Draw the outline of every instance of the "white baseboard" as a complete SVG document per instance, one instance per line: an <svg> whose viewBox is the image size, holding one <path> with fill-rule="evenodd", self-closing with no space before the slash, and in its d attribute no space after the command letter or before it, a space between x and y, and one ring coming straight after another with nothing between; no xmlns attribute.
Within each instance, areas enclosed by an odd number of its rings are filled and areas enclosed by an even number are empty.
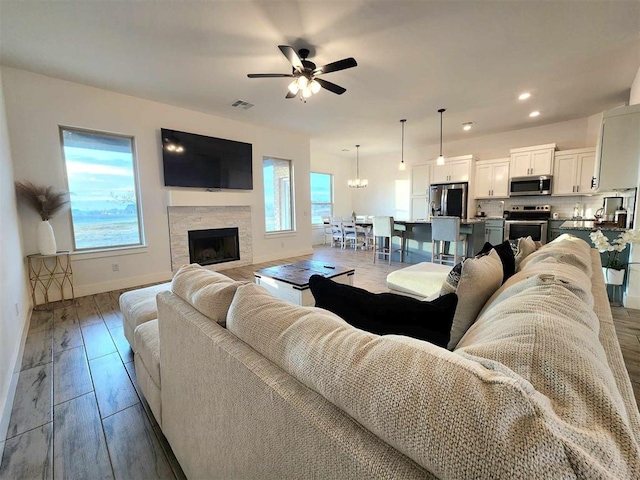
<svg viewBox="0 0 640 480"><path fill-rule="evenodd" d="M279 253L275 253L268 255L259 256L259 257L254 256L253 263L256 264L279 260L294 257L313 254L313 248L309 247L307 248L295 251L288 251Z"/></svg>
<svg viewBox="0 0 640 480"><path fill-rule="evenodd" d="M6 398L4 399L4 403L0 412L0 442L4 442L6 439L11 415L16 393L17 385L21 368L25 344L30 324L32 310L30 304L25 304L23 310L27 314L23 318L23 329L19 348L10 370L12 372ZM1 456L3 451L0 451Z"/></svg>
<svg viewBox="0 0 640 480"><path fill-rule="evenodd" d="M135 277L130 277L125 279L82 285L75 288L75 296L80 297L105 292L138 286L161 282L165 282L170 281L172 277L172 273L170 271Z"/></svg>

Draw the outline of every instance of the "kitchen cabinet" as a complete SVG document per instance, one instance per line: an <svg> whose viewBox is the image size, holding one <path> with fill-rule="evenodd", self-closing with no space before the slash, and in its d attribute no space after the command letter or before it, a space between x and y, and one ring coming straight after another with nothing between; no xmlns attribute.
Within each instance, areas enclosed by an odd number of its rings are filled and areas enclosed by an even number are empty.
<svg viewBox="0 0 640 480"><path fill-rule="evenodd" d="M411 208L410 217L413 219L421 219L429 217L428 206L428 196L430 183L430 176L432 165L430 162L429 164L413 165L411 168Z"/></svg>
<svg viewBox="0 0 640 480"><path fill-rule="evenodd" d="M411 196L420 195L424 196L428 194L428 191L430 183L430 171L431 165L427 164L421 165L415 165L411 167Z"/></svg>
<svg viewBox="0 0 640 480"><path fill-rule="evenodd" d="M497 245L504 242L504 220L500 219L487 219L485 222L485 241L489 242L493 245Z"/></svg>
<svg viewBox="0 0 640 480"><path fill-rule="evenodd" d="M431 184L448 183L469 182L473 165L473 158L470 154L464 156L447 158L444 165L433 165L431 173Z"/></svg>
<svg viewBox="0 0 640 480"><path fill-rule="evenodd" d="M596 191L611 191L621 189L634 188L638 187L638 165L640 161L640 104L608 110L604 112L598 143L596 148L595 185Z"/></svg>
<svg viewBox="0 0 640 480"><path fill-rule="evenodd" d="M593 191L591 187L593 173L595 165L595 148L580 149L563 151L555 153L554 166L554 173L552 186L553 194L557 196L562 195L591 194Z"/></svg>
<svg viewBox="0 0 640 480"><path fill-rule="evenodd" d="M482 161L477 161L475 169L475 198L478 199L508 197L509 193L509 178L510 158L499 159Z"/></svg>
<svg viewBox="0 0 640 480"><path fill-rule="evenodd" d="M553 163L556 144L543 145L511 149L510 152L510 172L511 178L518 177L546 175L551 175L553 171Z"/></svg>

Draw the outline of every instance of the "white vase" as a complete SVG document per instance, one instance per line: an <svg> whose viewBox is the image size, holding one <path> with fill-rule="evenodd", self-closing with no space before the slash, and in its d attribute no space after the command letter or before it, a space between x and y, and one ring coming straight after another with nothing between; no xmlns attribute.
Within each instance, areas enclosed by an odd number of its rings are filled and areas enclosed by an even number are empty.
<svg viewBox="0 0 640 480"><path fill-rule="evenodd" d="M37 243L40 254L45 255L52 255L56 253L57 249L53 228L52 227L48 220L42 220L37 226Z"/></svg>
<svg viewBox="0 0 640 480"><path fill-rule="evenodd" d="M604 279L606 284L613 285L622 285L624 280L624 276L625 270L623 269L616 269L604 267L602 268Z"/></svg>

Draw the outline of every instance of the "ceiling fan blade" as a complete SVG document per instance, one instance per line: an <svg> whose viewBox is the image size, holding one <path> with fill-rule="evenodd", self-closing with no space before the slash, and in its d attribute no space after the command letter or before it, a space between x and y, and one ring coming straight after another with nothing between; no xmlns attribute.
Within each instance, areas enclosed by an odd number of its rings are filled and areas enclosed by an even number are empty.
<svg viewBox="0 0 640 480"><path fill-rule="evenodd" d="M304 67L301 60L295 50L290 46L284 45L280 45L278 47L285 56L296 70L300 72L304 71Z"/></svg>
<svg viewBox="0 0 640 480"><path fill-rule="evenodd" d="M295 98L297 96L298 92L295 93L295 94L290 91L289 90L285 98L288 99Z"/></svg>
<svg viewBox="0 0 640 480"><path fill-rule="evenodd" d="M315 82L316 80L321 86L321 87L326 89L336 94L340 95L347 91L346 90L346 89L340 86L322 79L320 78L315 78Z"/></svg>
<svg viewBox="0 0 640 480"><path fill-rule="evenodd" d="M273 73L275 74L248 74L247 76L250 78L271 78L290 77L294 77L294 75L290 74L279 74Z"/></svg>
<svg viewBox="0 0 640 480"><path fill-rule="evenodd" d="M316 75L333 72L350 68L357 66L357 62L353 57L349 57L335 62L330 63L321 67L319 67L314 70L312 75Z"/></svg>

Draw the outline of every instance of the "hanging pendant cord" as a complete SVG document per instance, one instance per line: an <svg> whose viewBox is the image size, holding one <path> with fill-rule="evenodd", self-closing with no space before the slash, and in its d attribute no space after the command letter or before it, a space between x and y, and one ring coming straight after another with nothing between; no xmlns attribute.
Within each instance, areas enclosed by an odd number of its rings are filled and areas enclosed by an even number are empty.
<svg viewBox="0 0 640 480"><path fill-rule="evenodd" d="M361 145L356 145L357 151L357 155L356 172L356 179L359 179L359 146Z"/></svg>
<svg viewBox="0 0 640 480"><path fill-rule="evenodd" d="M403 119L399 121L402 123L402 130L401 149L401 163L404 163L404 127L406 120L407 119Z"/></svg>
<svg viewBox="0 0 640 480"><path fill-rule="evenodd" d="M442 152L443 132L443 111L444 113L445 109L440 109L438 110L439 112L441 117L440 122L440 155L442 158Z"/></svg>

